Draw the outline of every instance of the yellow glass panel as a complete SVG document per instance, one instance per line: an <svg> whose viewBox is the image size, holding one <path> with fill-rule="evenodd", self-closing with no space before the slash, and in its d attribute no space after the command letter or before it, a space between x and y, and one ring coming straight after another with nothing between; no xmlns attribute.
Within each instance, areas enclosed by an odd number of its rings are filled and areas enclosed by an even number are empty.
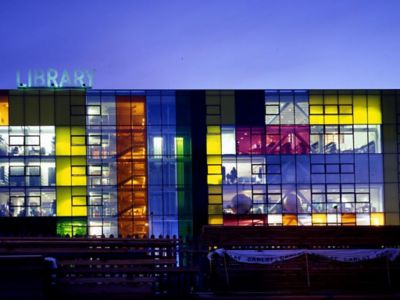
<svg viewBox="0 0 400 300"><path fill-rule="evenodd" d="M211 215L222 215L223 208L222 210L222 205L209 205L208 208L208 214Z"/></svg>
<svg viewBox="0 0 400 300"><path fill-rule="evenodd" d="M71 155L86 155L86 147L84 146L72 146L71 149Z"/></svg>
<svg viewBox="0 0 400 300"><path fill-rule="evenodd" d="M211 225L221 225L223 224L223 220L222 216L218 216L214 215L215 216L209 216L208 219L208 223Z"/></svg>
<svg viewBox="0 0 400 300"><path fill-rule="evenodd" d="M74 186L83 186L87 184L86 176L73 176L71 179L71 185Z"/></svg>
<svg viewBox="0 0 400 300"><path fill-rule="evenodd" d="M315 225L326 225L327 221L327 217L326 214L312 214L312 224Z"/></svg>
<svg viewBox="0 0 400 300"><path fill-rule="evenodd" d="M59 186L70 186L71 184L71 164L70 157L56 157L56 185Z"/></svg>
<svg viewBox="0 0 400 300"><path fill-rule="evenodd" d="M82 156L80 157L73 157L71 158L72 164L72 165L77 166L85 166L86 164L86 157Z"/></svg>
<svg viewBox="0 0 400 300"><path fill-rule="evenodd" d="M86 173L86 167L82 166L72 166L71 169L71 174L74 175L85 175Z"/></svg>
<svg viewBox="0 0 400 300"><path fill-rule="evenodd" d="M207 135L207 154L221 154L221 136L219 135Z"/></svg>
<svg viewBox="0 0 400 300"><path fill-rule="evenodd" d="M0 96L0 125L9 125L9 107L8 100L6 96Z"/></svg>
<svg viewBox="0 0 400 300"><path fill-rule="evenodd" d="M88 204L86 202L86 196L73 196L72 199L72 204L75 205L84 205Z"/></svg>
<svg viewBox="0 0 400 300"><path fill-rule="evenodd" d="M221 165L208 165L208 174L222 174Z"/></svg>
<svg viewBox="0 0 400 300"><path fill-rule="evenodd" d="M221 127L219 126L207 126L207 133L210 134L220 134L221 132Z"/></svg>
<svg viewBox="0 0 400 300"><path fill-rule="evenodd" d="M69 187L56 187L56 212L57 216L71 216L72 212L71 193L71 188Z"/></svg>
<svg viewBox="0 0 400 300"><path fill-rule="evenodd" d="M374 226L377 226L384 225L384 213L371 213L370 218L371 222L370 224Z"/></svg>
<svg viewBox="0 0 400 300"><path fill-rule="evenodd" d="M72 194L73 196L77 196L86 195L86 186L84 187L72 187Z"/></svg>
<svg viewBox="0 0 400 300"><path fill-rule="evenodd" d="M353 109L351 105L340 105L339 108L339 114L347 114L349 115L353 113Z"/></svg>
<svg viewBox="0 0 400 300"><path fill-rule="evenodd" d="M85 127L79 126L72 126L71 129L71 135L83 135L84 137L85 133Z"/></svg>
<svg viewBox="0 0 400 300"><path fill-rule="evenodd" d="M83 136L73 136L72 135L71 140L72 145L85 145L85 137Z"/></svg>
<svg viewBox="0 0 400 300"><path fill-rule="evenodd" d="M322 105L323 103L323 96L321 95L310 95L309 98L309 104L312 105L317 104L318 106L318 104Z"/></svg>
<svg viewBox="0 0 400 300"><path fill-rule="evenodd" d="M314 105L310 106L310 114L323 114L323 106L321 105Z"/></svg>
<svg viewBox="0 0 400 300"><path fill-rule="evenodd" d="M71 136L72 144L73 144L78 146L71 146L71 155L82 155L82 156L86 155L85 136L85 127L75 126L71 128Z"/></svg>
<svg viewBox="0 0 400 300"><path fill-rule="evenodd" d="M87 207L85 206L74 206L76 207L72 207L72 216L87 216Z"/></svg>
<svg viewBox="0 0 400 300"><path fill-rule="evenodd" d="M207 183L210 184L221 184L222 182L222 175L208 175L207 178Z"/></svg>
<svg viewBox="0 0 400 300"><path fill-rule="evenodd" d="M339 124L344 125L346 125L353 124L353 116L351 115L339 115Z"/></svg>
<svg viewBox="0 0 400 300"><path fill-rule="evenodd" d="M55 131L56 135L56 155L58 156L65 155L69 156L71 154L70 147L70 128L68 127L56 127Z"/></svg>
<svg viewBox="0 0 400 300"><path fill-rule="evenodd" d="M296 226L298 225L297 220L297 216L292 214L286 214L284 215L283 216L283 225L286 226Z"/></svg>
<svg viewBox="0 0 400 300"><path fill-rule="evenodd" d="M354 124L367 124L368 120L367 115L367 107L366 96L364 95L355 95L353 98L353 110Z"/></svg>
<svg viewBox="0 0 400 300"><path fill-rule="evenodd" d="M368 124L382 124L381 107L380 97L377 95L369 95L368 98Z"/></svg>
<svg viewBox="0 0 400 300"><path fill-rule="evenodd" d="M208 190L209 194L222 194L222 187L219 185L215 185L217 186L208 186Z"/></svg>
<svg viewBox="0 0 400 300"><path fill-rule="evenodd" d="M315 116L317 115L312 115L308 118L310 118L310 124L313 125L317 125L324 124L324 116L322 115Z"/></svg>
<svg viewBox="0 0 400 300"><path fill-rule="evenodd" d="M326 105L325 108L325 113L328 114L338 114L338 109L337 105Z"/></svg>
<svg viewBox="0 0 400 300"><path fill-rule="evenodd" d="M325 95L324 100L325 105L330 104L337 104L338 102L337 96L335 95Z"/></svg>
<svg viewBox="0 0 400 300"><path fill-rule="evenodd" d="M76 186L85 186L87 183L86 176L75 176L71 178L71 185Z"/></svg>
<svg viewBox="0 0 400 300"><path fill-rule="evenodd" d="M339 119L337 115L325 115L324 120L325 120L324 124L332 125L337 124L339 123Z"/></svg>
<svg viewBox="0 0 400 300"><path fill-rule="evenodd" d="M347 104L351 105L352 104L352 100L351 95L339 95L339 99L338 100L339 104Z"/></svg>
<svg viewBox="0 0 400 300"><path fill-rule="evenodd" d="M222 157L220 156L207 156L207 164L221 164L222 162Z"/></svg>
<svg viewBox="0 0 400 300"><path fill-rule="evenodd" d="M222 202L222 195L209 195L208 198L208 203L211 204L221 204Z"/></svg>

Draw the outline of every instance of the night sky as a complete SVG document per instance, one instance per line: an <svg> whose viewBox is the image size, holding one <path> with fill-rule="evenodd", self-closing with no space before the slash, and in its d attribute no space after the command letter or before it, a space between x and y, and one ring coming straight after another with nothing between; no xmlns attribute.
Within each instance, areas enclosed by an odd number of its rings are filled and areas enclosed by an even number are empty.
<svg viewBox="0 0 400 300"><path fill-rule="evenodd" d="M372 0L245 0L241 1L227 0L178 1L92 0L33 0L29 1L0 0L0 88L16 88L16 70L55 68L59 70L95 69L94 88L154 88L368 88L400 88L400 0Z"/></svg>

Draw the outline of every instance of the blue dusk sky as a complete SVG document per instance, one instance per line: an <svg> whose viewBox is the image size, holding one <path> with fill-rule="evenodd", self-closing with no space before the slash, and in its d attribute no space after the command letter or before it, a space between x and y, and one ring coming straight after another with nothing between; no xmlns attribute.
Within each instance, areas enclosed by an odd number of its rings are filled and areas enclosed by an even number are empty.
<svg viewBox="0 0 400 300"><path fill-rule="evenodd" d="M0 88L16 88L16 71L54 68L58 70L95 69L94 88L170 89L177 88L217 88L221 89L266 88L400 88L400 0L394 0L223 0L180 1L168 0L156 1L146 0L63 0L0 0Z"/></svg>

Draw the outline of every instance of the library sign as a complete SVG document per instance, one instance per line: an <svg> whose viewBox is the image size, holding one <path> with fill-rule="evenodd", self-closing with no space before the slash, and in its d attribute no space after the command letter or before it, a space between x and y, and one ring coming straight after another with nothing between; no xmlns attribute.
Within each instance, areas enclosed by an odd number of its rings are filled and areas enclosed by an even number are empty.
<svg viewBox="0 0 400 300"><path fill-rule="evenodd" d="M16 79L17 87L21 88L28 87L28 88L35 87L61 88L64 87L93 87L94 70L84 69L78 69L70 70L66 69L58 70L54 68L33 70L29 70L26 72L16 71Z"/></svg>

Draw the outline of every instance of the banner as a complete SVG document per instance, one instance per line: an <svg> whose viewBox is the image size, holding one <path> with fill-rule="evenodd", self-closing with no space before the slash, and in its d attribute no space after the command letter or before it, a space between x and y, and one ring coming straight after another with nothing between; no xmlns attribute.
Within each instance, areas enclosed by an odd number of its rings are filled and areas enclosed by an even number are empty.
<svg viewBox="0 0 400 300"><path fill-rule="evenodd" d="M271 263L286 261L305 254L318 256L337 261L346 262L354 262L370 260L385 257L392 261L396 259L400 254L400 249L394 248L386 248L382 249L339 249L317 250L308 249L286 250L232 250L218 249L209 253L208 257L211 261L213 253L220 256L227 255L234 260L242 263L265 264L273 264Z"/></svg>

